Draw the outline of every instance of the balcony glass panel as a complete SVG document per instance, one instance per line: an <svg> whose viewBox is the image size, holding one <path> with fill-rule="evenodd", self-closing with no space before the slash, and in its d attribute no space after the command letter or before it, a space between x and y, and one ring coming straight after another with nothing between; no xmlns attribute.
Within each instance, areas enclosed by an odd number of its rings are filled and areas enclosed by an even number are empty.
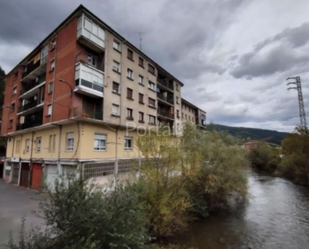
<svg viewBox="0 0 309 249"><path fill-rule="evenodd" d="M76 82L76 86L81 86L103 93L104 89L104 74L94 69L82 64L80 64L76 66L75 77Z"/></svg>
<svg viewBox="0 0 309 249"><path fill-rule="evenodd" d="M83 36L91 41L97 45L103 48L105 47L105 31L100 27L89 19L83 15L78 21L77 30L77 37Z"/></svg>

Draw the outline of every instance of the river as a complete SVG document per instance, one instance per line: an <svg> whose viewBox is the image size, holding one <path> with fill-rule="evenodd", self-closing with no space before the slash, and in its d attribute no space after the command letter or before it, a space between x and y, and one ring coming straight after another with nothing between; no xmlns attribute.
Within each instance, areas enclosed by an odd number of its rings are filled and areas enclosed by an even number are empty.
<svg viewBox="0 0 309 249"><path fill-rule="evenodd" d="M249 197L246 203L236 207L229 212L212 215L206 219L192 224L186 233L176 236L171 242L176 242L185 248L212 249L240 249L244 248L261 249L309 249L309 188L295 185L287 180L266 175L262 173L252 172L248 172Z"/></svg>

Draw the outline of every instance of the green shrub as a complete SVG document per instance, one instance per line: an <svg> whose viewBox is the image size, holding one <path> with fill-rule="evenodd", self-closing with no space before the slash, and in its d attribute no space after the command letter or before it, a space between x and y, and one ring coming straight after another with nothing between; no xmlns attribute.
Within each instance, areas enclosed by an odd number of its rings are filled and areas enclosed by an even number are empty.
<svg viewBox="0 0 309 249"><path fill-rule="evenodd" d="M15 244L12 241L7 247L11 249L58 248L72 249L77 248L134 248L138 249L145 248L145 243L149 241L145 225L144 210L142 206L138 201L138 197L133 191L127 191L122 187L116 187L114 191L105 196L101 192L91 193L87 187L85 181L79 179L69 178L68 182L60 181L56 182L55 192L48 192L48 199L41 203L39 214L45 221L47 229L40 233L32 231L30 236L21 236L19 243Z"/></svg>

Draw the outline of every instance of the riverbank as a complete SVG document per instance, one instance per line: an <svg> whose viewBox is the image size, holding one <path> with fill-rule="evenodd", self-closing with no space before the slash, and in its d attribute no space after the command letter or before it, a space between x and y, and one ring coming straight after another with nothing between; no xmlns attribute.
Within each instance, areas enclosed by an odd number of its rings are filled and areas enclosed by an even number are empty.
<svg viewBox="0 0 309 249"><path fill-rule="evenodd" d="M200 220L190 225L186 232L180 234L168 240L171 243L181 245L183 249L194 248L200 249L209 248L231 249L248 248L260 248L275 249L279 248L292 249L304 249L308 248L309 240L309 189L301 186L295 185L286 179L274 177L267 173L251 170L247 172L248 180L248 192L249 196L248 201L243 203L228 212L223 212L214 214L203 220Z"/></svg>

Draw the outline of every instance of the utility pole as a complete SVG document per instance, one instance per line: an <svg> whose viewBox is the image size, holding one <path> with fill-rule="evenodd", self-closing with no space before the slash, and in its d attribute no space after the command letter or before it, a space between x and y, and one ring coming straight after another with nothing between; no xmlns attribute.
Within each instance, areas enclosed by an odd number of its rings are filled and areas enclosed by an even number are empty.
<svg viewBox="0 0 309 249"><path fill-rule="evenodd" d="M139 35L140 45L140 49L142 52L142 35L146 33L144 32L138 31L140 32L135 32Z"/></svg>
<svg viewBox="0 0 309 249"><path fill-rule="evenodd" d="M289 77L285 80L291 80L289 79L297 80L292 82L287 83L287 85L291 85L292 84L297 85L294 87L290 87L286 90L290 90L293 89L298 91L299 110L300 122L301 128L307 128L306 113L305 114L304 102L303 97L301 84L301 80L299 76L295 76L297 77Z"/></svg>

